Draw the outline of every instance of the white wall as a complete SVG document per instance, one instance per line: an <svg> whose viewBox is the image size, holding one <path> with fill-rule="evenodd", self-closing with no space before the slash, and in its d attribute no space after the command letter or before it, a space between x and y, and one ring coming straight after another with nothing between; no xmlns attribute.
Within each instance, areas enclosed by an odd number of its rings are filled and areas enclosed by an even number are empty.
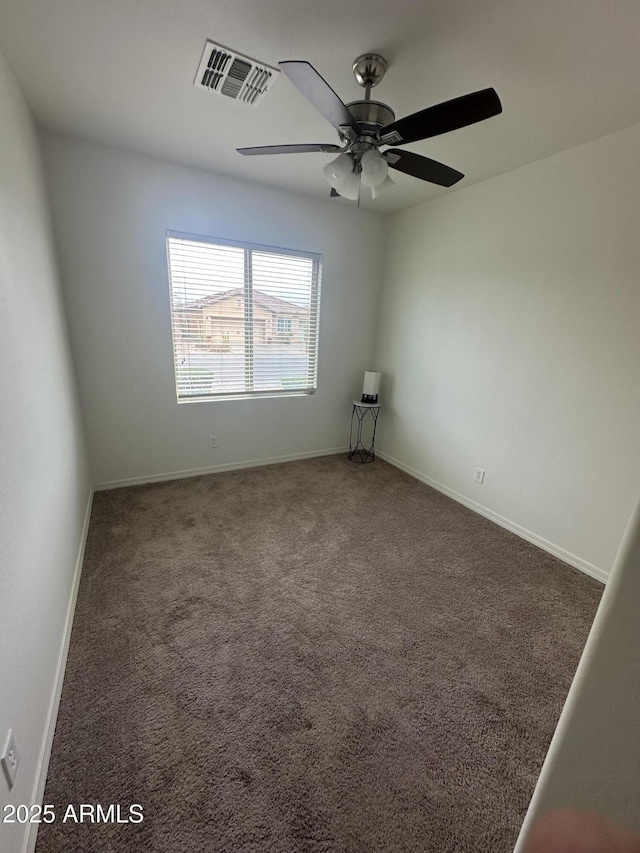
<svg viewBox="0 0 640 853"><path fill-rule="evenodd" d="M13 728L21 759L15 786L10 793L0 773L0 805L38 802L39 767L46 755L49 714L56 686L57 669L64 639L65 624L74 588L74 575L83 539L83 528L91 492L60 295L51 244L37 141L28 112L8 66L0 55L0 292L0 533L0 751L4 748L7 731ZM0 849L5 853L17 853L26 841L26 826L0 823Z"/></svg>
<svg viewBox="0 0 640 853"><path fill-rule="evenodd" d="M640 810L638 804L640 785L640 762L638 758L638 745L640 741L640 650L638 642L638 603L640 599L640 500L638 500L613 568L587 643L540 776L516 849L517 853L524 850L529 831L536 818L553 808L572 807L598 812L640 833Z"/></svg>
<svg viewBox="0 0 640 853"><path fill-rule="evenodd" d="M602 576L609 571L640 486L640 239L640 196L635 179L640 141L638 125L391 217L375 363L384 373L384 416L380 420L379 450L416 473L586 570ZM487 470L484 486L472 482L476 465Z"/></svg>
<svg viewBox="0 0 640 853"><path fill-rule="evenodd" d="M316 453L347 446L351 399L361 388L363 370L371 367L378 300L383 218L329 201L324 202L45 132L41 137L77 373L95 484L103 484L270 458ZM165 242L166 229L323 253L324 259L321 300L318 394L305 397L177 404L174 389ZM219 435L219 449L209 450L208 436Z"/></svg>

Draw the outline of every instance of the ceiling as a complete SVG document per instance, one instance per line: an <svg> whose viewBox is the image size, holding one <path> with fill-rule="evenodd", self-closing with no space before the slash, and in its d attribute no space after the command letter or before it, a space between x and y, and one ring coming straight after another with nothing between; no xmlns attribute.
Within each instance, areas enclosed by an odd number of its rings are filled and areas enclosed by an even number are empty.
<svg viewBox="0 0 640 853"><path fill-rule="evenodd" d="M270 65L289 58L309 60L346 103L364 96L350 71L354 58L364 52L379 52L388 60L390 70L371 96L390 105L399 118L439 102L492 85L503 102L503 115L406 148L455 167L467 176L449 191L393 171L396 186L374 201L362 200L361 207L386 214L418 204L640 121L640 2L633 0L369 0L368 5L340 0L6 0L0 0L0 45L40 126L323 199L329 194L321 169L334 155L317 153L245 158L235 152L236 147L305 142L338 143L337 133L282 73L261 104L253 108L194 87L193 82L206 38ZM356 205L341 198L330 203Z"/></svg>

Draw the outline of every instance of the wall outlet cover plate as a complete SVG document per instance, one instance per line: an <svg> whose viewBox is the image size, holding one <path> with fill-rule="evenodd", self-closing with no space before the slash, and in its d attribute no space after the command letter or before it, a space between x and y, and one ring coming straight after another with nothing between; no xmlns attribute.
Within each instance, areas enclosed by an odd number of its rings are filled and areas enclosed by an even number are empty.
<svg viewBox="0 0 640 853"><path fill-rule="evenodd" d="M15 737L11 729L9 732L1 758L1 762L8 785L10 789L13 787L15 780L19 764L19 757Z"/></svg>

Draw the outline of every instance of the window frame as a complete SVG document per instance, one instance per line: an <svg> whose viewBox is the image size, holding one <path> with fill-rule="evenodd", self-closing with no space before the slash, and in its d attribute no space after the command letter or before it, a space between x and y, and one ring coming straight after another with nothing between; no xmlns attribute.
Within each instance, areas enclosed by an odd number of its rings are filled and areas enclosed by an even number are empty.
<svg viewBox="0 0 640 853"><path fill-rule="evenodd" d="M319 366L318 362L320 315L320 303L323 257L321 253L273 246L172 230L166 230L167 273L170 321L172 340L172 355L175 389L178 404L199 402L218 402L224 400L236 400L311 396L317 393ZM227 392L206 392L181 396L178 375L176 324L174 320L174 287L172 283L170 246L170 239L237 248L244 251L244 347L245 391L235 390ZM253 252L261 254L270 254L288 257L298 257L310 260L312 265L310 303L315 309L305 320L305 344L307 352L306 369L309 384L306 388L256 390L252 387L254 382L254 334L256 330L253 321L253 299L252 256Z"/></svg>

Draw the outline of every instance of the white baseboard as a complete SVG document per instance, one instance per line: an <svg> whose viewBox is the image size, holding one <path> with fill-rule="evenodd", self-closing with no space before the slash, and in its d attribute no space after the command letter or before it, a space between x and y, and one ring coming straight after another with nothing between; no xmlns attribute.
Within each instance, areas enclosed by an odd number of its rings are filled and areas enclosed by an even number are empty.
<svg viewBox="0 0 640 853"><path fill-rule="evenodd" d="M234 462L202 468L168 472L100 483L95 486L95 491L101 491L130 486L158 482L168 481L240 469L249 468L338 454L347 453L349 448L346 446L286 455Z"/></svg>
<svg viewBox="0 0 640 853"><path fill-rule="evenodd" d="M570 565L606 585L608 573L536 534L437 481L383 452L376 450L376 456L409 474L416 479L428 485L502 527L537 546Z"/></svg>
<svg viewBox="0 0 640 853"><path fill-rule="evenodd" d="M86 545L92 506L94 490L92 489L88 500L76 562L70 596L67 610L50 703L44 733L37 765L34 786L30 803L35 804L42 804L43 800L49 763L63 684L75 609ZM23 853L34 853L37 839L38 824L32 823L25 839Z"/></svg>

